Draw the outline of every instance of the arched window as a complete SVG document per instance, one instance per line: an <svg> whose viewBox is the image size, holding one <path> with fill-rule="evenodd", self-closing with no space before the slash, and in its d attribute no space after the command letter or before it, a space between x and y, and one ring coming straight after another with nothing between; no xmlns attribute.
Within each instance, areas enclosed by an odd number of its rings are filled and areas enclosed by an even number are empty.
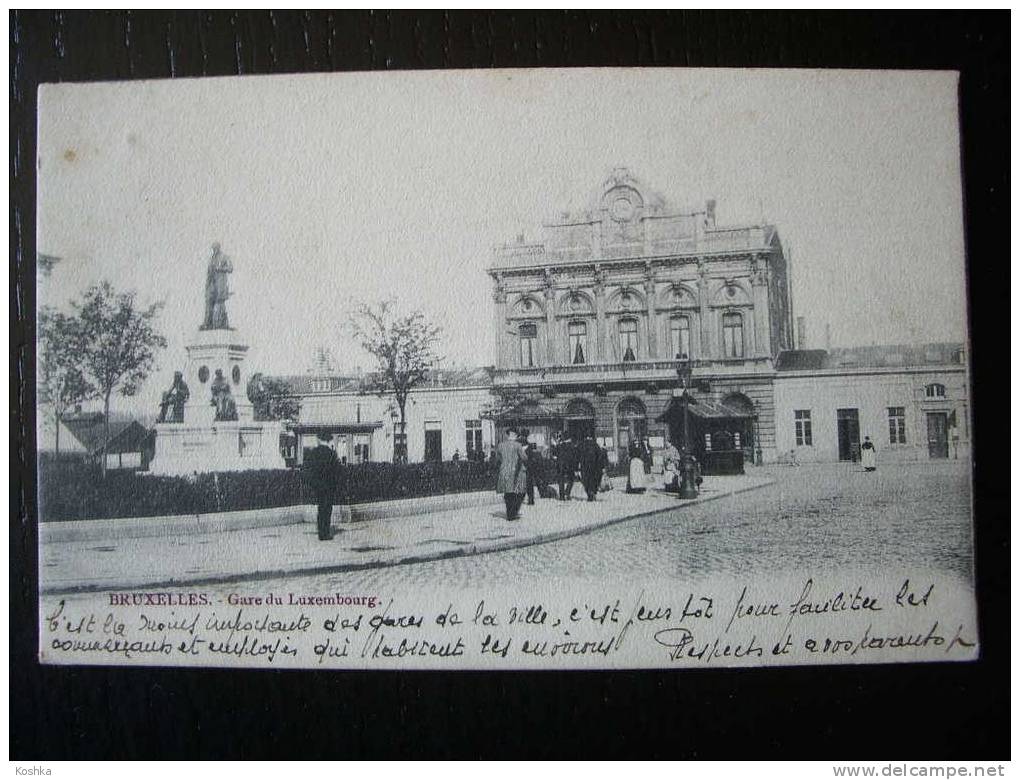
<svg viewBox="0 0 1020 780"><path fill-rule="evenodd" d="M690 345L690 322L688 317L680 316L676 316L669 319L671 356L675 358L679 356L685 356L689 358L691 356Z"/></svg>
<svg viewBox="0 0 1020 780"><path fill-rule="evenodd" d="M723 358L736 358L743 357L744 351L744 342L742 316L737 313L727 313L723 315Z"/></svg>
<svg viewBox="0 0 1020 780"><path fill-rule="evenodd" d="M946 389L944 385L937 383L933 383L925 386L925 397L928 399L942 399L946 397Z"/></svg>
<svg viewBox="0 0 1020 780"><path fill-rule="evenodd" d="M537 332L537 326L533 323L526 323L521 325L519 329L520 341L520 356L521 366L525 368L535 367Z"/></svg>
<svg viewBox="0 0 1020 780"><path fill-rule="evenodd" d="M586 324L583 322L571 322L568 326L569 360L573 364L584 364L586 361L585 355L586 341Z"/></svg>
<svg viewBox="0 0 1020 780"><path fill-rule="evenodd" d="M638 348L637 321L630 318L626 318L619 321L620 348L623 361L628 362L636 360Z"/></svg>

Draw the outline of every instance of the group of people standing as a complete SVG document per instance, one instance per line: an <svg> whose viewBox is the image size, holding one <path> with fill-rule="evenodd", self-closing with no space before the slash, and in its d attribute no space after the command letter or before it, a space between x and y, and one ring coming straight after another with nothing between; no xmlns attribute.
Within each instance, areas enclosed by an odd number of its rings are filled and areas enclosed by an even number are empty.
<svg viewBox="0 0 1020 780"><path fill-rule="evenodd" d="M576 445L569 433L555 436L549 448L541 453L536 444L528 441L528 429L507 429L505 440L498 445L495 451L497 474L496 492L503 494L507 519L511 521L519 519L521 507L526 497L529 505L534 504L536 491L540 498L555 498L562 501L570 500L574 482L579 473L589 503L596 500L608 462L606 451L597 444L592 436L585 436ZM548 472L550 465L554 471L557 483L556 490L549 485Z"/></svg>

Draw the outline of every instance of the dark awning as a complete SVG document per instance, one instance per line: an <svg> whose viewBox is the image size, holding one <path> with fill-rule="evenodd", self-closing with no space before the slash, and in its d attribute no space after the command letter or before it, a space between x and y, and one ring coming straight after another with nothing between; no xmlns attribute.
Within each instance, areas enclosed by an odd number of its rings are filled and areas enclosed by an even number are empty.
<svg viewBox="0 0 1020 780"><path fill-rule="evenodd" d="M561 415L536 402L524 402L495 416L497 419L503 421L534 421L560 419Z"/></svg>
<svg viewBox="0 0 1020 780"><path fill-rule="evenodd" d="M735 418L744 419L750 419L753 415L749 413L735 409L725 404L703 400L689 406L690 413L696 416L706 419L731 419Z"/></svg>
<svg viewBox="0 0 1020 780"><path fill-rule="evenodd" d="M735 409L725 404L689 395L689 403L688 407L690 415L705 419L751 419L753 414ZM673 397L663 414L657 417L657 421L667 421L674 415L680 413L681 406L679 398Z"/></svg>
<svg viewBox="0 0 1020 780"><path fill-rule="evenodd" d="M382 422L338 422L327 423L297 423L288 426L289 430L299 434L324 433L334 434L339 433L370 433L382 427Z"/></svg>

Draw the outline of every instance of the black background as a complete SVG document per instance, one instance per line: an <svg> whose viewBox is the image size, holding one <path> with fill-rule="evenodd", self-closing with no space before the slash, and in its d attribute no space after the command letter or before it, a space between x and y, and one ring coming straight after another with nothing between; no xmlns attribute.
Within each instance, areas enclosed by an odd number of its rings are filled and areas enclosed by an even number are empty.
<svg viewBox="0 0 1020 780"><path fill-rule="evenodd" d="M1008 13L919 15L708 12L382 13L272 12L11 12L11 465L11 755L12 759L206 757L485 757L870 758L1002 758L1009 755L1008 451L996 445L1005 409L997 397L1008 362L1009 187ZM60 668L37 665L33 383L34 235L36 86L45 82L382 69L599 66L627 65L959 69L971 310L977 550L982 658L976 663L794 669L610 673L369 673Z"/></svg>

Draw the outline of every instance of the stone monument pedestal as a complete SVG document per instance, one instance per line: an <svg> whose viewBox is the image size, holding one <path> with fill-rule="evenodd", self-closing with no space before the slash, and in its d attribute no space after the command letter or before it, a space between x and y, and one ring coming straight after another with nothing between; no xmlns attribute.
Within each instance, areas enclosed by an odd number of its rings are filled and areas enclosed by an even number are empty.
<svg viewBox="0 0 1020 780"><path fill-rule="evenodd" d="M249 348L234 329L200 329L186 348L187 356L184 378L190 393L181 422L156 424L155 453L150 465L150 473L158 475L187 475L206 472L287 468L280 450L280 436L285 431L282 422L254 422L253 407L246 397L248 377L244 363ZM236 407L237 420L217 420L212 391L218 373L226 381Z"/></svg>
<svg viewBox="0 0 1020 780"><path fill-rule="evenodd" d="M220 421L209 426L184 423L164 423L156 425L155 455L150 465L149 473L157 475L190 475L194 473L286 468L280 449L280 437L284 430L283 424L278 422L260 422Z"/></svg>

